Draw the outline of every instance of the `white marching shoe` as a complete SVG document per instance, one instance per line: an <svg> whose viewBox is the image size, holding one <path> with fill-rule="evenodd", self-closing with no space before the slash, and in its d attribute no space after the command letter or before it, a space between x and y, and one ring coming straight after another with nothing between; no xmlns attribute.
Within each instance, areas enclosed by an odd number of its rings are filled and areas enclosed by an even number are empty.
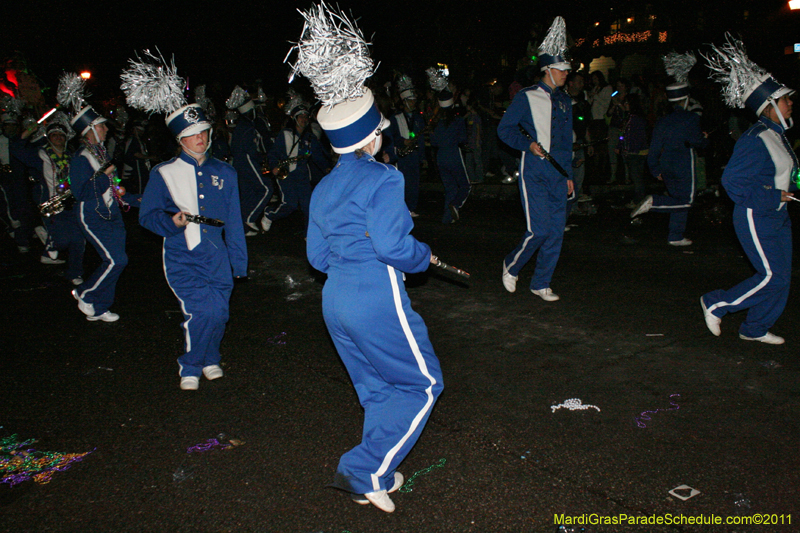
<svg viewBox="0 0 800 533"><path fill-rule="evenodd" d="M739 336L741 340L756 341L773 345L780 345L785 343L785 339L782 337L773 334L768 331L766 334L760 337L753 338L745 336L741 334Z"/></svg>
<svg viewBox="0 0 800 533"><path fill-rule="evenodd" d="M721 332L721 319L717 317L707 309L702 296L700 300L704 316L707 327L712 334L716 336L720 336Z"/></svg>
<svg viewBox="0 0 800 533"><path fill-rule="evenodd" d="M550 287L538 290L531 290L531 292L541 298L545 301L550 302L559 301L560 297L554 293Z"/></svg>
<svg viewBox="0 0 800 533"><path fill-rule="evenodd" d="M506 290L511 293L515 292L516 288L516 284L519 276L514 276L509 273L504 262L503 264L503 269L502 278L503 284Z"/></svg>

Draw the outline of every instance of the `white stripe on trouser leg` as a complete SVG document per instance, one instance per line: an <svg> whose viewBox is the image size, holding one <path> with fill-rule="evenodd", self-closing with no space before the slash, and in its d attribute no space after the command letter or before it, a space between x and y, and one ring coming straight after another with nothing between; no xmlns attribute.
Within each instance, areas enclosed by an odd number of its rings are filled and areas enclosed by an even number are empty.
<svg viewBox="0 0 800 533"><path fill-rule="evenodd" d="M257 178L261 186L264 187L264 183L261 177L261 172L257 171L249 155L250 154L246 154L248 164ZM268 186L267 190L261 200L258 201L255 208L248 215L246 222L251 223L251 219L263 202L266 195L268 191Z"/></svg>
<svg viewBox="0 0 800 533"><path fill-rule="evenodd" d="M752 209L748 207L747 212L748 226L755 246L761 259L766 272L765 279L752 289L738 298L733 302L718 302L709 308L708 311L711 312L719 307L740 305L739 304L753 295L767 285L771 279L772 273L769 263L764 253L757 234L754 222Z"/></svg>
<svg viewBox="0 0 800 533"><path fill-rule="evenodd" d="M460 146L458 149L461 164L464 171L464 174L467 178L468 186L468 190L467 195L461 203L457 208L460 209L462 208L468 198L472 188L469 182L469 174L467 171L462 152Z"/></svg>
<svg viewBox="0 0 800 533"><path fill-rule="evenodd" d="M183 325L185 332L186 353L191 352L191 337L189 329L189 324L193 317L193 314L187 312L184 302L172 287L169 281L169 277L167 271L165 255L165 246L162 246L162 261L166 282L180 303L182 312L189 317ZM165 245L166 240L165 238L164 243Z"/></svg>
<svg viewBox="0 0 800 533"><path fill-rule="evenodd" d="M116 264L111 255L97 236L90 230L88 225L85 220L84 213L85 202L81 202L80 207L80 219L86 231L98 244L107 258L110 262L109 266L101 276L100 275L92 287L86 289L80 294L80 298L83 300L87 292L92 292L98 287L111 271Z"/></svg>
<svg viewBox="0 0 800 533"><path fill-rule="evenodd" d="M524 169L526 152L522 152L519 172L520 174L519 179L522 189L522 195L524 206L526 221L527 232L531 235L526 238L515 257L512 261L511 265L507 265L507 270L511 269L527 246L528 242L532 239L534 235L532 231L530 216L530 211L527 190L526 183L524 179Z"/></svg>
<svg viewBox="0 0 800 533"><path fill-rule="evenodd" d="M430 409L434 400L432 393L432 388L437 382L430 374L404 312L398 284L394 268L387 265L395 305L399 320L421 373L430 380L430 385L425 391L427 395L427 402L414 418L409 429L396 445L385 456L377 472L371 474L374 491L380 491L379 478L387 472L389 466L399 450L416 430L420 424L423 418Z"/></svg>

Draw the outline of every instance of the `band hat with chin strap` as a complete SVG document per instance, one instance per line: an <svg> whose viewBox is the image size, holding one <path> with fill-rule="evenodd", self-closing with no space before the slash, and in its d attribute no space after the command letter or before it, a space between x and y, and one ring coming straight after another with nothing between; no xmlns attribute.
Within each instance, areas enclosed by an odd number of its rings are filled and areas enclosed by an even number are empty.
<svg viewBox="0 0 800 533"><path fill-rule="evenodd" d="M689 73L696 63L696 57L692 51L681 54L673 51L663 57L666 73L674 79L674 83L668 85L665 89L667 97L670 102L678 102L689 98L690 86L688 78Z"/></svg>
<svg viewBox="0 0 800 533"><path fill-rule="evenodd" d="M446 88L438 93L437 97L440 108L446 109L454 106L454 94Z"/></svg>
<svg viewBox="0 0 800 533"><path fill-rule="evenodd" d="M727 106L734 108L749 108L759 117L770 103L777 108L777 100L783 96L793 94L794 90L785 86L776 80L772 75L748 58L743 43L726 33L726 43L720 47L713 45L710 55L703 55L711 72L711 78L722 85L722 93ZM788 128L781 114L777 114L784 128Z"/></svg>
<svg viewBox="0 0 800 533"><path fill-rule="evenodd" d="M86 135L90 131L92 127L103 123L107 121L107 119L99 114L90 106L86 106L69 122L75 132L82 136Z"/></svg>
<svg viewBox="0 0 800 533"><path fill-rule="evenodd" d="M211 129L212 125L208 120L202 107L198 103L193 103L182 107L172 113L166 117L166 123L172 133L179 139L192 136L207 130Z"/></svg>
<svg viewBox="0 0 800 533"><path fill-rule="evenodd" d="M231 110L236 109L239 113L244 114L254 109L255 104L248 92L237 85L233 90L230 96L226 101L226 107Z"/></svg>
<svg viewBox="0 0 800 533"><path fill-rule="evenodd" d="M567 55L567 48L566 25L563 17L557 16L548 31L545 38L539 48L539 64L542 71L549 69L555 69L564 71L573 69Z"/></svg>
<svg viewBox="0 0 800 533"><path fill-rule="evenodd" d="M126 96L127 103L134 108L150 113L162 113L166 115L165 121L171 132L178 139L195 135L213 127L199 104L188 104L184 95L185 80L177 75L177 70L173 59L169 65L157 49L158 57L147 50L143 50L144 59L138 57L129 60L129 68L123 71L121 75L122 83L121 87Z"/></svg>
<svg viewBox="0 0 800 533"><path fill-rule="evenodd" d="M317 120L330 141L333 151L339 154L351 153L377 139L388 124L378 109L373 93L364 85L366 80L374 74L375 66L369 55L368 44L355 24L341 11L330 9L323 1L306 11L301 11L305 24L299 41L292 47L287 58L296 50L298 55L289 79L290 84L298 73L307 78L322 106L317 115Z"/></svg>
<svg viewBox="0 0 800 533"><path fill-rule="evenodd" d="M400 74L397 79L396 83L399 94L401 100L416 99L416 94L414 90L413 83L410 77L404 74Z"/></svg>

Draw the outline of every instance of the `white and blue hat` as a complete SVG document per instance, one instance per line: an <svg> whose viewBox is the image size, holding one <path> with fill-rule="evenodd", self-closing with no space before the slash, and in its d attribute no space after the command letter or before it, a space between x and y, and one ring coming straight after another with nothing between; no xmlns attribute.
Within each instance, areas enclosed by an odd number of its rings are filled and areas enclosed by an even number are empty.
<svg viewBox="0 0 800 533"><path fill-rule="evenodd" d="M70 124L75 131L77 133L81 136L86 135L93 126L106 122L106 118L98 114L91 106L87 106L80 110L77 114L70 122Z"/></svg>
<svg viewBox="0 0 800 533"><path fill-rule="evenodd" d="M667 97L670 102L678 102L689 98L690 86L688 79L688 74L696 63L696 57L691 51L684 54L680 54L676 52L672 52L663 57L666 73L674 78L675 83L668 85L665 89Z"/></svg>
<svg viewBox="0 0 800 533"><path fill-rule="evenodd" d="M330 108L321 107L316 118L326 134L334 152L341 154L350 153L364 146L379 136L390 124L379 111L372 92L368 90L361 97L338 104Z"/></svg>
<svg viewBox="0 0 800 533"><path fill-rule="evenodd" d="M562 17L556 16L545 38L539 48L539 64L542 71L552 68L559 70L571 70L572 67L567 55L566 23Z"/></svg>
<svg viewBox="0 0 800 533"><path fill-rule="evenodd" d="M203 109L199 104L193 103L182 107L170 114L166 118L166 123L170 130L178 139L195 135L211 128L212 124L207 118Z"/></svg>
<svg viewBox="0 0 800 533"><path fill-rule="evenodd" d="M231 95L226 101L226 107L231 110L236 109L239 113L244 114L254 109L255 104L248 92L237 85L233 90Z"/></svg>

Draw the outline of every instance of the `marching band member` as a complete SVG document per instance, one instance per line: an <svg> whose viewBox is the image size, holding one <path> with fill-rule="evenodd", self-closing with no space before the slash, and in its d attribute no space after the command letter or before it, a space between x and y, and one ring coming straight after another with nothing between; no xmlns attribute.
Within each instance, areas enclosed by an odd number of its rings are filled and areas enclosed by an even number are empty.
<svg viewBox="0 0 800 533"><path fill-rule="evenodd" d="M181 146L180 155L153 168L142 201L139 220L141 225L164 238L163 249L164 270L167 282L179 301L184 315L185 353L178 359L181 390L198 390L200 375L212 381L223 376L220 360L220 345L229 316L229 302L235 278L247 277L247 252L241 215L236 171L229 165L214 158L209 154L211 126L199 104L187 104L181 92L184 82L176 73L174 64L169 66L161 59L144 52L150 59L161 65L160 69L147 68L148 63L130 60L130 68L123 72L123 89L130 105L151 113L165 113L167 125ZM221 227L188 221L187 215L196 215L225 222ZM170 94L171 98L158 98L143 89L154 85L164 88L159 94Z"/></svg>
<svg viewBox="0 0 800 533"><path fill-rule="evenodd" d="M293 69L309 79L323 105L317 116L339 158L336 167L320 183L313 193L306 251L311 265L328 275L323 291L323 314L330 335L349 374L365 413L362 442L341 457L333 486L351 492L356 503L371 504L388 513L396 509L389 493L399 489L404 480L397 468L415 444L443 387L440 367L421 317L413 311L404 287L404 272L424 272L433 259L429 248L410 235L413 223L403 197L403 175L393 167L376 161L373 155L380 151L382 130L388 125L375 104L373 94L362 84L375 70L360 32L344 14L330 12L324 3L303 12L306 22ZM323 54L328 64L341 64L339 53L349 54L351 69L336 79L339 97L334 94L323 73L331 71L310 60ZM342 47L328 45L333 40L351 44L349 51L341 52Z"/></svg>
<svg viewBox="0 0 800 533"><path fill-rule="evenodd" d="M727 43L720 48L712 47L711 57L706 57L714 79L721 82L726 103L730 107L752 109L760 119L736 141L732 156L723 173L722 184L735 205L733 219L737 236L750 262L757 271L755 275L728 290L716 290L703 295L701 302L707 328L716 336L721 335L721 320L726 314L748 309L747 317L738 330L740 339L778 345L785 342L783 338L768 331L781 316L788 298L791 274L792 240L791 223L786 204L795 196L790 192L798 189L798 160L784 132L791 126L792 100L788 97L796 91L781 84L748 58L742 42L728 36Z"/></svg>
<svg viewBox="0 0 800 533"><path fill-rule="evenodd" d="M64 194L70 190L70 155L67 151L67 141L75 135L68 123L68 118L61 112L56 112L48 121L47 125L43 128L46 141L44 145L29 142L14 153L17 158L24 162L37 182L35 197L38 205ZM78 286L83 283L83 260L86 241L82 232L72 203L65 201L63 211L43 217L48 236L41 262L45 264L59 264L65 262L57 257L60 251L68 251L66 277L73 285ZM29 139L32 130L26 130L22 135L22 139Z"/></svg>
<svg viewBox="0 0 800 533"><path fill-rule="evenodd" d="M266 212L262 224L263 231L268 231L274 221L286 217L299 208L304 216L304 230L307 228L311 190L311 175L309 165L313 164L327 172L329 164L324 154L324 150L319 140L313 133L309 126L310 118L308 106L297 93L290 93L290 98L285 107L286 112L291 118L290 124L280 132L267 156L272 175L276 178L281 202L274 210Z"/></svg>
<svg viewBox="0 0 800 533"><path fill-rule="evenodd" d="M648 163L651 173L664 182L669 195L648 195L631 211L631 219L652 210L670 214L668 243L673 246L689 246L693 242L684 236L690 208L695 197L695 149L704 147L707 143L706 135L702 132L699 115L687 109L689 98L688 74L696 61L695 55L690 52L685 54L670 53L664 59L668 74L674 76L677 82L666 87L667 99L675 105L672 112L659 120L654 129L648 154Z"/></svg>
<svg viewBox="0 0 800 533"><path fill-rule="evenodd" d="M539 83L518 93L498 125L498 136L508 145L522 152L519 170L520 195L527 221L527 229L521 242L504 260L502 279L506 291L515 292L519 272L538 250L536 266L530 286L532 293L549 302L560 299L549 286L560 254L566 220L566 209L568 197L573 194L572 167L572 107L570 98L562 89L571 66L564 56L566 49L566 29L564 19L557 16L540 48L540 65L545 74ZM569 175L566 179L545 158L541 148L548 152ZM519 128L525 129L526 136Z"/></svg>
<svg viewBox="0 0 800 533"><path fill-rule="evenodd" d="M432 88L438 91L439 118L430 138L431 145L438 148L436 156L437 166L445 191L445 202L442 222L446 224L457 222L460 217L459 212L468 198L471 188L459 145L466 143L467 139L466 127L462 117L456 116L454 108L454 94L447 88L448 82L446 72L443 76L441 71L431 67L427 71Z"/></svg>
<svg viewBox="0 0 800 533"><path fill-rule="evenodd" d="M262 231L268 231L269 225L265 226L262 217L266 207L273 194L273 185L270 176L263 174L262 169L266 155L271 147L271 140L263 118L257 117L254 102L243 88L236 86L226 103L227 109L239 111L239 116L232 134L230 146L233 159L232 164L238 175L241 198L242 219L246 228L246 236L256 236L259 231L258 221L262 219Z"/></svg>
<svg viewBox="0 0 800 533"><path fill-rule="evenodd" d="M387 132L393 141L397 158L396 166L404 176L404 195L406 203L412 217L418 216L416 212L419 197L420 175L421 165L425 155L425 141L423 132L425 128L425 122L421 112L417 110L417 97L411 79L405 75L398 77L397 86L402 103L402 110L391 117L391 124Z"/></svg>
<svg viewBox="0 0 800 533"><path fill-rule="evenodd" d="M70 165L70 187L76 200L77 214L81 230L88 241L93 245L101 259L101 264L85 281L71 292L78 303L79 310L84 313L89 321L116 322L120 316L109 310L114 301L116 284L128 261L125 251L126 232L122 217L120 206L129 207L121 198L125 190L119 190L117 172L104 145L108 130L105 119L83 100L84 82L76 73L65 73L61 78L57 94L59 103L74 110L76 114L69 123L80 137L83 145L73 156Z"/></svg>

